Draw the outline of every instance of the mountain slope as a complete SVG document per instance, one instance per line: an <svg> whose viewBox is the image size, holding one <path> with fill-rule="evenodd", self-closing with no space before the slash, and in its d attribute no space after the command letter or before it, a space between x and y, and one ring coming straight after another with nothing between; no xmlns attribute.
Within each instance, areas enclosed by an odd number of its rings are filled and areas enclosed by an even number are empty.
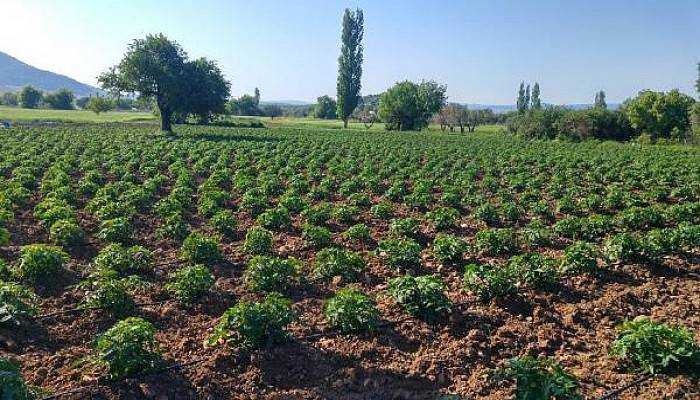
<svg viewBox="0 0 700 400"><path fill-rule="evenodd" d="M87 96L100 91L97 88L84 84L66 76L47 71L41 70L20 61L5 53L0 52L0 91L13 91L21 89L24 85L31 85L43 91L49 92L54 91L60 88L67 88L72 91L77 97Z"/></svg>

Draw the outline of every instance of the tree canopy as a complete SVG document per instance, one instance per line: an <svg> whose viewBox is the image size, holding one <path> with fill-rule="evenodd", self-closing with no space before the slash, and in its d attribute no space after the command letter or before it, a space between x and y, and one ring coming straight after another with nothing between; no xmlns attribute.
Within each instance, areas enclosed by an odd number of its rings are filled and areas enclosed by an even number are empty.
<svg viewBox="0 0 700 400"><path fill-rule="evenodd" d="M625 102L624 110L632 128L642 133L650 135L653 140L660 138L670 138L681 139L690 129L690 119L689 110L695 102L693 98L682 93L676 89L666 93L647 90L641 91L638 96Z"/></svg>
<svg viewBox="0 0 700 400"><path fill-rule="evenodd" d="M357 106L360 98L363 55L363 49L362 42L364 31L364 26L363 11L359 8L353 13L347 8L344 13L342 24L342 38L341 53L338 60L337 95L337 114L339 118L343 120L345 129L348 125L348 119Z"/></svg>
<svg viewBox="0 0 700 400"><path fill-rule="evenodd" d="M425 81L419 84L408 81L404 81L396 84L385 92L380 99L378 112L380 120L384 122L386 130L419 130L427 126L432 116L441 110L446 101L446 87L433 81Z"/></svg>
<svg viewBox="0 0 700 400"><path fill-rule="evenodd" d="M20 91L19 98L19 103L22 108L32 109L36 108L39 104L43 97L43 93L39 90L30 85L25 87Z"/></svg>
<svg viewBox="0 0 700 400"><path fill-rule="evenodd" d="M61 88L55 92L51 93L45 95L43 99L46 104L51 108L61 110L67 110L74 109L74 96L73 92L65 88Z"/></svg>
<svg viewBox="0 0 700 400"><path fill-rule="evenodd" d="M175 114L194 114L201 118L207 119L212 113L221 112L229 94L229 85L214 62L204 59L189 61L187 54L178 43L169 39L163 34L149 35L143 39L135 39L129 46L121 62L99 77L99 81L103 88L119 95L125 93L136 94L142 98L153 98L161 116L161 130L172 131L171 122Z"/></svg>
<svg viewBox="0 0 700 400"><path fill-rule="evenodd" d="M327 95L317 97L317 102L314 108L314 117L321 119L337 119L336 108L336 101Z"/></svg>

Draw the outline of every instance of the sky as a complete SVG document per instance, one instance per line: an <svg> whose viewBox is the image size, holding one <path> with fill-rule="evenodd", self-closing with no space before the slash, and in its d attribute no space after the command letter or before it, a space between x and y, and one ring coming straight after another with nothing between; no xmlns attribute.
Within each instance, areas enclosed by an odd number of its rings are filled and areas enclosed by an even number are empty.
<svg viewBox="0 0 700 400"><path fill-rule="evenodd" d="M544 103L592 103L596 91L605 89L609 103L622 101L643 89L666 90L677 88L692 96L700 57L700 0L352 0L241 0L0 0L0 50L39 68L67 75L94 86L98 75L119 61L130 41L158 31L179 42L192 58L204 56L217 61L232 84L232 94L236 96L260 88L263 100L291 100L314 101L318 96L335 93L342 13L345 8L363 8L365 20L363 94L380 93L397 81L431 79L448 86L449 100L462 103L513 104L520 81L539 82Z"/></svg>

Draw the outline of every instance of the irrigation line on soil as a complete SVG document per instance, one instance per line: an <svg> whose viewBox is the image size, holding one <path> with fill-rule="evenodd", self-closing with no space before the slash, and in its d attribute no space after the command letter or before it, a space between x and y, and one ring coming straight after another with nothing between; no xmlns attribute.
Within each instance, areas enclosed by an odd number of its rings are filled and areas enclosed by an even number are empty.
<svg viewBox="0 0 700 400"><path fill-rule="evenodd" d="M35 317L35 319L42 319L55 316L94 310L105 309L109 306L93 306L91 307L81 307L49 313L40 315ZM135 307L142 307L158 305L176 301L172 299L167 299L169 300L164 300L155 302L137 303L134 304Z"/></svg>
<svg viewBox="0 0 700 400"><path fill-rule="evenodd" d="M606 393L602 396L595 400L607 400L612 399L616 397L623 392L648 380L655 376L651 374L646 374L641 377L617 389L610 391Z"/></svg>

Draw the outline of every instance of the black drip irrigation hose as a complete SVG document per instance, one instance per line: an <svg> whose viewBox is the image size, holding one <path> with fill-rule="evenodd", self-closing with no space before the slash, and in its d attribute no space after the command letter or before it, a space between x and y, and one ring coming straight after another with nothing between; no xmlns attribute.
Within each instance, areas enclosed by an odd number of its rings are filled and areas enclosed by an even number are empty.
<svg viewBox="0 0 700 400"><path fill-rule="evenodd" d="M606 393L602 396L595 400L607 400L615 398L620 394L625 391L646 381L655 376L651 374L645 374L639 378L617 389L610 391Z"/></svg>
<svg viewBox="0 0 700 400"><path fill-rule="evenodd" d="M35 319L42 319L56 316L61 315L83 312L93 310L105 309L109 306L94 306L90 307L81 307L53 312L36 316ZM136 303L133 305L136 307L143 307L159 305L176 301L172 299L167 300L158 301L154 302Z"/></svg>

